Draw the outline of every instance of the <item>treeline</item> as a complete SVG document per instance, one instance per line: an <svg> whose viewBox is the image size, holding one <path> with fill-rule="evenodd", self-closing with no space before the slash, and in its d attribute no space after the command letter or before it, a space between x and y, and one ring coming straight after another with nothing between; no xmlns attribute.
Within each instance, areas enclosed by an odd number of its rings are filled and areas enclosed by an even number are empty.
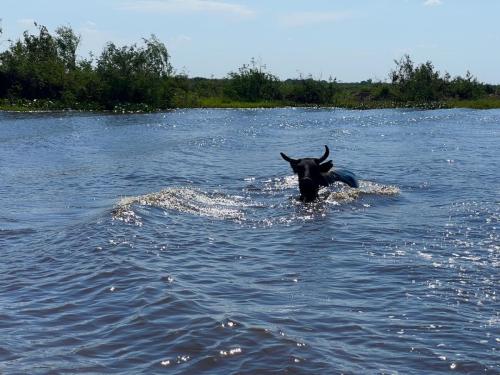
<svg viewBox="0 0 500 375"><path fill-rule="evenodd" d="M415 106L426 107L455 106L461 102L470 103L474 101L485 107L500 106L500 87L481 83L468 71L465 76L452 77L448 74L441 75L430 61L417 66L407 54L395 63L395 67L389 74L390 82L374 82L370 80L358 83L342 83L332 78L328 80L315 79L311 76L285 80L281 80L253 60L222 79L192 78L174 71L166 46L153 35L142 40L141 45L117 46L111 42L106 45L99 56L80 59L76 55L81 39L69 26L58 27L52 35L46 27L35 24L38 32L31 35L27 30L0 55L0 103L5 107L23 109L59 109L63 108L107 110L151 110L181 107L232 107L302 105L332 106L358 108Z"/></svg>
<svg viewBox="0 0 500 375"><path fill-rule="evenodd" d="M70 27L59 27L52 36L44 25L37 27L38 31L36 35L24 32L23 37L10 44L10 48L0 54L0 97L12 100L36 100L66 107L83 108L111 109L120 104L145 104L157 108L167 108L171 106L172 90L171 80L172 76L172 68L166 46L154 37L143 40L143 46L136 45L119 47L112 43L107 44L98 58L77 59L77 50L81 40Z"/></svg>

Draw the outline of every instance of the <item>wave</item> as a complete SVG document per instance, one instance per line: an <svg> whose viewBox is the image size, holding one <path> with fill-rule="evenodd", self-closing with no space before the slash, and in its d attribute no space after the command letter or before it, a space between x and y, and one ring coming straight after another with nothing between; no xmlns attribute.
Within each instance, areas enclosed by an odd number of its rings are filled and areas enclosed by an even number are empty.
<svg viewBox="0 0 500 375"><path fill-rule="evenodd" d="M281 217L280 222L290 222L285 216L294 215L286 209L301 203L296 199L285 199L284 191L294 190L293 196L298 197L298 182L294 175L265 180L259 183L252 179L246 180L250 183L243 191L245 196L227 194L219 192L205 192L195 188L187 187L173 187L164 189L160 191L134 197L125 197L120 200L113 211L113 219L142 226L142 219L134 209L134 206L154 207L172 211L224 220L226 219L241 222L250 221L254 222L268 221L269 217ZM333 205L348 204L366 195L390 196L398 195L401 191L397 186L384 185L369 181L360 181L360 188L352 188L340 183L336 183L327 188L322 188L319 193L319 201L321 205ZM272 202L268 199L277 195L281 203ZM284 209L283 216L274 212ZM256 212L257 208L264 209ZM250 216L255 216L253 221Z"/></svg>
<svg viewBox="0 0 500 375"><path fill-rule="evenodd" d="M245 197L237 196L232 196L218 192L208 193L193 188L181 187L179 188L167 188L160 191L135 197L126 197L121 199L113 212L113 218L119 220L129 223L142 224L140 217L133 210L131 206L136 205L155 207L191 214L221 219L230 219L238 221L245 221L245 214L244 210L249 207L258 206Z"/></svg>
<svg viewBox="0 0 500 375"><path fill-rule="evenodd" d="M352 188L342 183L337 182L327 187L320 189L319 194L320 200L326 200L327 203L336 204L352 202L362 196L367 195L392 196L399 195L401 191L397 186L380 184L372 181L360 180L359 183L359 188ZM263 191L272 193L281 192L290 189L297 189L296 193L298 194L298 181L295 175L287 176L265 181Z"/></svg>
<svg viewBox="0 0 500 375"><path fill-rule="evenodd" d="M0 239L1 237L16 236L20 236L29 235L37 232L36 231L36 230L32 228L11 228L13 229L7 228L0 228Z"/></svg>
<svg viewBox="0 0 500 375"><path fill-rule="evenodd" d="M384 196L396 196L400 194L400 190L397 186L380 184L370 181L360 180L358 189L351 188L344 184L340 183L335 183L333 186L333 192L331 186L328 190L326 201L329 203L334 204L349 203L365 195Z"/></svg>

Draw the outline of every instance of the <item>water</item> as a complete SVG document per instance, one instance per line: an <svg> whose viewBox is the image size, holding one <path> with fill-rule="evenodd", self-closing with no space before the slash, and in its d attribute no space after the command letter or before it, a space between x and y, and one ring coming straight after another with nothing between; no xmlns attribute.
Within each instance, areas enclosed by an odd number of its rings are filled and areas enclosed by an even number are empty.
<svg viewBox="0 0 500 375"><path fill-rule="evenodd" d="M500 373L500 318L498 296L500 255L499 226L499 111L448 110L430 111L390 110L358 111L322 109L280 109L272 110L189 110L155 114L115 115L68 113L0 114L0 374L120 373L219 374L259 374L282 373L315 374L381 374ZM335 165L356 172L361 182L359 190L337 185L321 191L319 201L308 205L297 201L298 185L287 163L279 157L280 150L293 157L320 156L328 144Z"/></svg>

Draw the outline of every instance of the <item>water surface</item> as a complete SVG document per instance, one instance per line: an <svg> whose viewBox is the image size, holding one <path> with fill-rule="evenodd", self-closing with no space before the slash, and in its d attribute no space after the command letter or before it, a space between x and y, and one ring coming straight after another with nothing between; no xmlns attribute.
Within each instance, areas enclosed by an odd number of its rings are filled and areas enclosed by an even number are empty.
<svg viewBox="0 0 500 375"><path fill-rule="evenodd" d="M497 301L500 263L499 219L499 137L500 111L448 110L424 111L401 110L278 109L272 110L188 110L154 114L114 115L71 113L0 114L0 372L8 374L121 373L265 374L269 373L334 374L385 373L389 374L500 373L500 315ZM335 165L355 172L361 181L359 190L337 184L321 191L319 201L306 205L297 200L299 186L289 167L279 156L280 150L293 157L320 156L326 143Z"/></svg>

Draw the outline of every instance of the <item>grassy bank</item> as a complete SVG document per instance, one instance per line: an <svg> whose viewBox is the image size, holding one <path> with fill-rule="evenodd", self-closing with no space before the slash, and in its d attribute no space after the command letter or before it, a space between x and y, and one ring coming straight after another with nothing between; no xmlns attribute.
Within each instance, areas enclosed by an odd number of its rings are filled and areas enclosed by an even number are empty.
<svg viewBox="0 0 500 375"><path fill-rule="evenodd" d="M340 100L333 103L315 104L299 104L288 101L279 100L269 101L239 101L218 97L202 98L184 105L180 103L175 108L230 108L237 109L299 107L330 107L361 110L398 108L427 109L467 108L472 109L500 109L500 98L484 98L472 100L450 100L434 102L407 102L385 101L368 101ZM96 103L85 103L74 105L67 105L61 102L46 100L14 100L0 99L0 111L26 112L49 111L79 111L125 113L145 113L163 111L170 108L156 108L146 104L126 103L107 108Z"/></svg>
<svg viewBox="0 0 500 375"><path fill-rule="evenodd" d="M481 98L473 100L450 100L446 103L449 108L460 108L483 109L495 109L500 108L500 98L496 97L490 98Z"/></svg>

